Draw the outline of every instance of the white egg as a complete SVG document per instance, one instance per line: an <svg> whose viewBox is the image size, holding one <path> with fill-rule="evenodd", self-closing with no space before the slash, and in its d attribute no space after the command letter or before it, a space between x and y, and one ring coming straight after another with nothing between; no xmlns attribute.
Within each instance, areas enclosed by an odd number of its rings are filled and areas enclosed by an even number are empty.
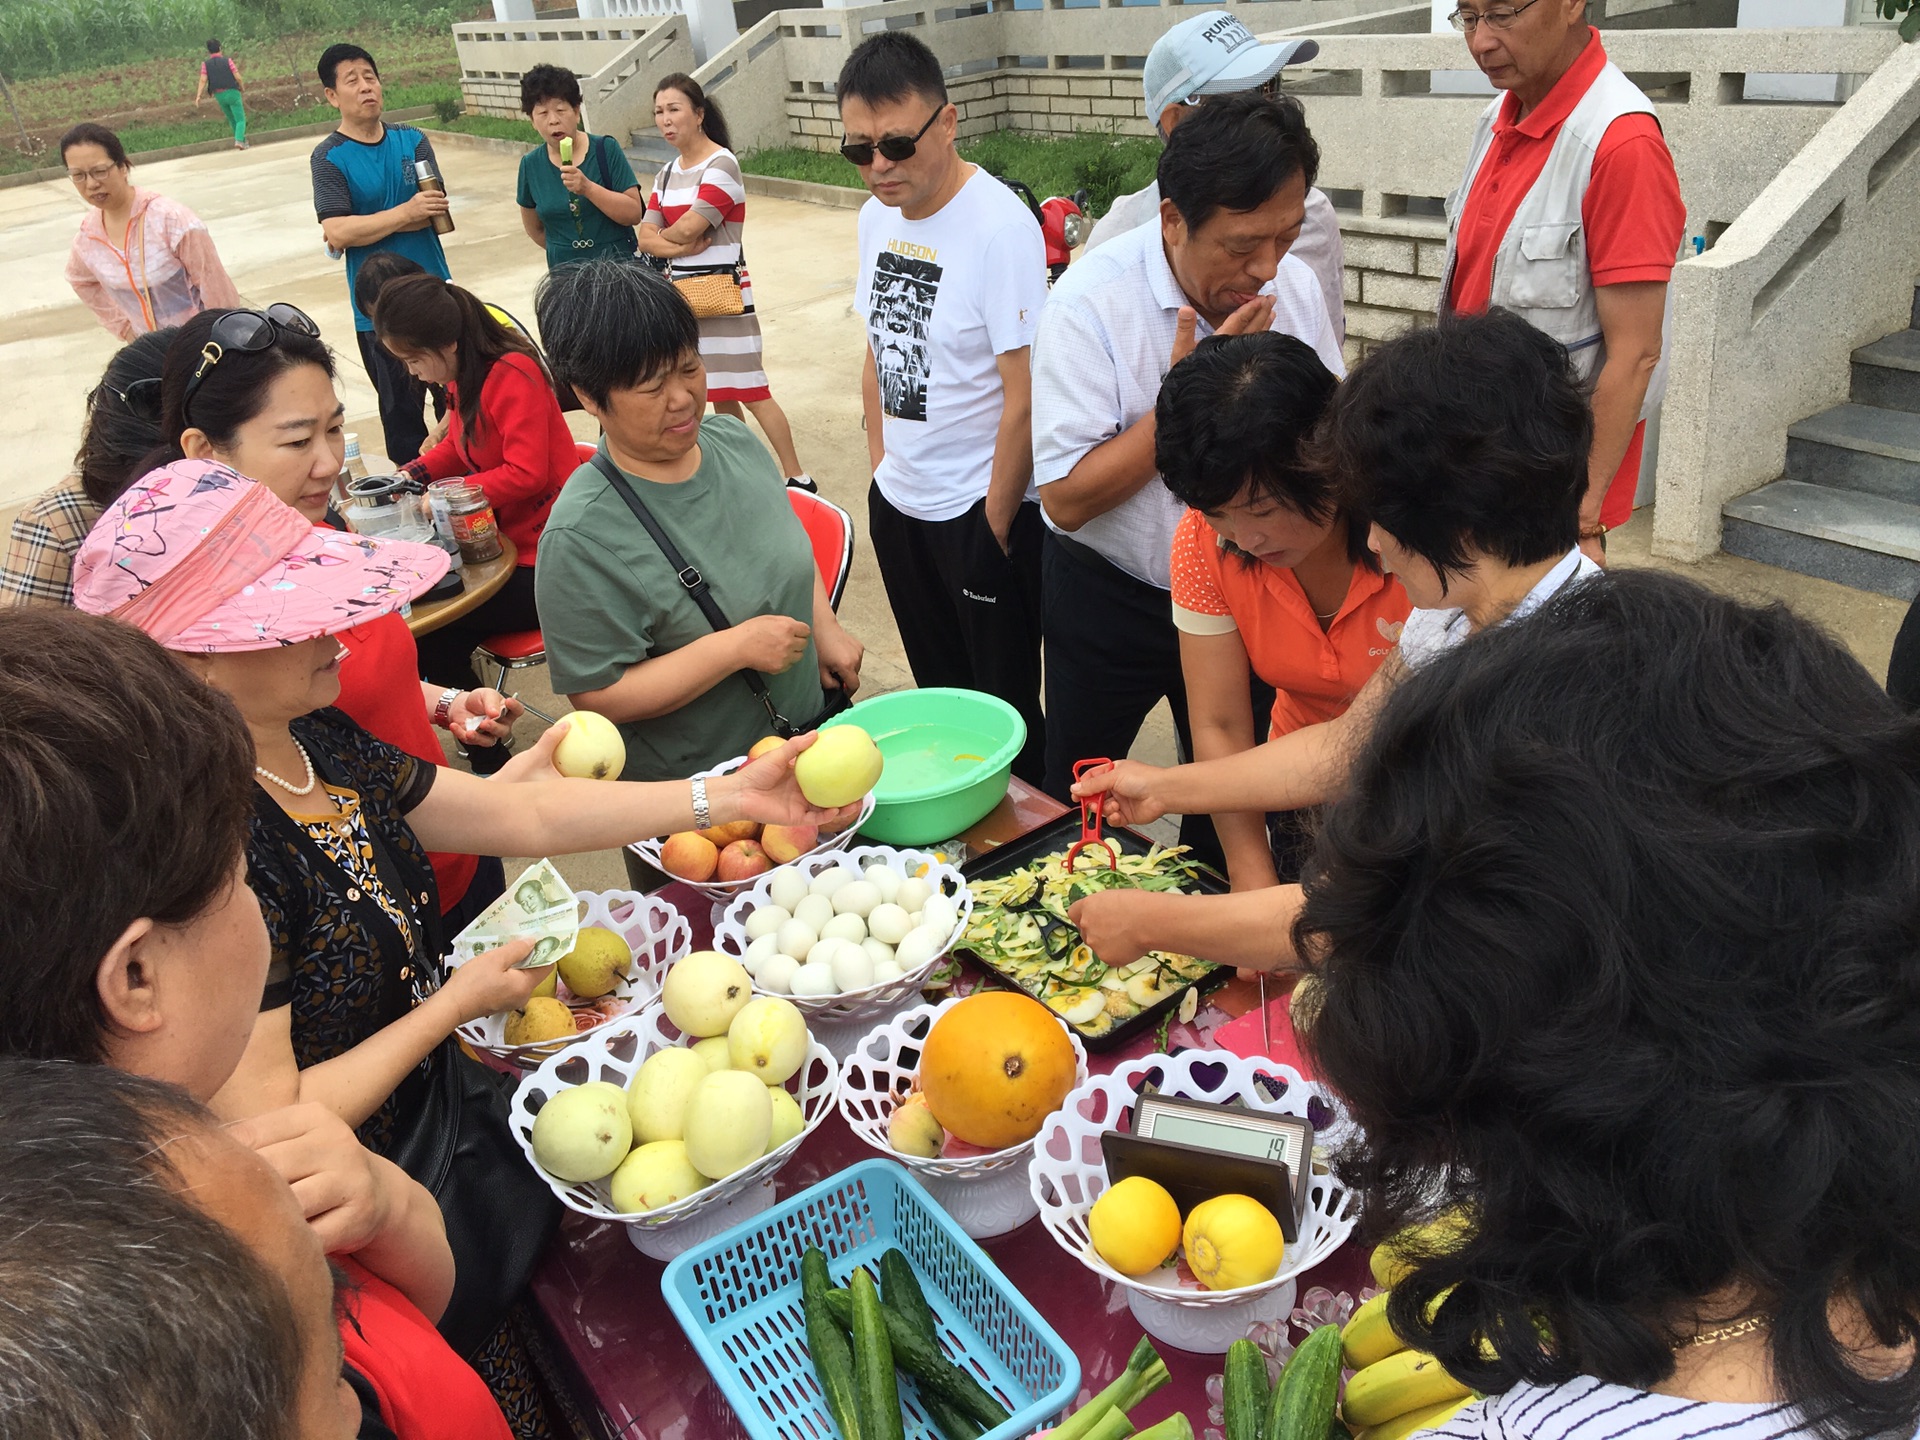
<svg viewBox="0 0 1920 1440"><path fill-rule="evenodd" d="M805 997L822 997L834 994L836 988L831 967L825 964L809 964L800 967L792 977L790 994Z"/></svg>
<svg viewBox="0 0 1920 1440"><path fill-rule="evenodd" d="M852 869L841 865L836 865L822 871L812 881L809 888L812 895L830 899L844 886L855 882L858 877Z"/></svg>
<svg viewBox="0 0 1920 1440"><path fill-rule="evenodd" d="M817 929L797 917L784 923L776 933L779 952L791 956L805 956L818 939Z"/></svg>
<svg viewBox="0 0 1920 1440"><path fill-rule="evenodd" d="M943 894L936 893L927 900L918 915L916 927L936 928L945 934L952 931L958 912L952 900Z"/></svg>
<svg viewBox="0 0 1920 1440"><path fill-rule="evenodd" d="M794 917L807 923L817 934L821 933L827 922L833 918L834 912L831 900L827 897L810 894L795 906Z"/></svg>
<svg viewBox="0 0 1920 1440"><path fill-rule="evenodd" d="M876 939L890 946L896 945L915 927L911 915L896 904L881 904L875 908L867 918L868 932Z"/></svg>
<svg viewBox="0 0 1920 1440"><path fill-rule="evenodd" d="M913 930L896 946L895 959L903 972L912 971L934 959L945 949L949 932L922 926Z"/></svg>
<svg viewBox="0 0 1920 1440"><path fill-rule="evenodd" d="M791 912L809 892L807 878L791 866L783 866L772 873L769 882L769 897L773 903Z"/></svg>
<svg viewBox="0 0 1920 1440"><path fill-rule="evenodd" d="M823 938L830 937L847 941L857 944L867 938L867 927L859 915L851 913L835 915L820 931Z"/></svg>
<svg viewBox="0 0 1920 1440"><path fill-rule="evenodd" d="M839 945L829 965L837 989L843 992L863 988L873 983L874 963L863 949L850 943Z"/></svg>
<svg viewBox="0 0 1920 1440"><path fill-rule="evenodd" d="M932 885L920 878L910 878L901 882L892 901L910 915L920 912L934 892Z"/></svg>
<svg viewBox="0 0 1920 1440"><path fill-rule="evenodd" d="M830 965L833 957L846 942L837 938L822 938L807 951L804 963L808 965Z"/></svg>
<svg viewBox="0 0 1920 1440"><path fill-rule="evenodd" d="M742 965L753 975L757 976L760 968L767 960L779 952L777 934L768 934L755 939L747 948L741 960Z"/></svg>
<svg viewBox="0 0 1920 1440"><path fill-rule="evenodd" d="M862 943L862 947L876 965L894 963L894 948L876 939L869 938Z"/></svg>
<svg viewBox="0 0 1920 1440"><path fill-rule="evenodd" d="M875 963L873 970L873 983L880 984L901 979L904 973L897 964L889 960Z"/></svg>
<svg viewBox="0 0 1920 1440"><path fill-rule="evenodd" d="M883 901L877 887L870 882L863 880L858 880L840 888L832 898L836 914L852 914L864 918Z"/></svg>
<svg viewBox="0 0 1920 1440"><path fill-rule="evenodd" d="M897 872L883 863L874 863L865 872L865 879L877 889L883 902L891 902L904 878Z"/></svg>
<svg viewBox="0 0 1920 1440"><path fill-rule="evenodd" d="M781 925L794 917L786 908L776 904L762 905L748 914L743 927L749 940L758 940L763 937L775 934Z"/></svg>
<svg viewBox="0 0 1920 1440"><path fill-rule="evenodd" d="M799 962L789 955L776 953L764 961L754 978L757 986L764 990L779 994L790 993L793 980L800 967Z"/></svg>

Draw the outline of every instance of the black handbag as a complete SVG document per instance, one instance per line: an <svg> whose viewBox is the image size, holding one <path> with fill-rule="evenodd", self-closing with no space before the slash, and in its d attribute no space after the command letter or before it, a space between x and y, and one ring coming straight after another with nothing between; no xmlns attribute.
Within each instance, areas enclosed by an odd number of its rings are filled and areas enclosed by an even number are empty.
<svg viewBox="0 0 1920 1440"><path fill-rule="evenodd" d="M716 633L733 627L715 600L702 573L690 564L615 465L599 450L591 460L659 548L681 584ZM798 727L779 711L760 672L742 668L738 673L767 713L773 733L784 739L808 732L848 707L850 701L844 689L836 688L825 692L826 704L817 716Z"/></svg>

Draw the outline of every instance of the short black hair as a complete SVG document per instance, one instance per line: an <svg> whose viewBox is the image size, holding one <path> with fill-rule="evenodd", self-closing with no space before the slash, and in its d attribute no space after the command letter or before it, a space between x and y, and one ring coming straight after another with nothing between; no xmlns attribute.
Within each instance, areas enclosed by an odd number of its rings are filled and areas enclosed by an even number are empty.
<svg viewBox="0 0 1920 1440"><path fill-rule="evenodd" d="M1247 212L1266 203L1297 174L1310 189L1317 177L1320 154L1299 101L1289 96L1268 97L1257 90L1210 98L1187 115L1174 130L1158 161L1157 176L1162 198L1172 202L1190 230L1199 228L1217 211Z"/></svg>
<svg viewBox="0 0 1920 1440"><path fill-rule="evenodd" d="M557 99L576 109L582 106L582 93L577 77L569 68L543 63L533 66L521 75L520 102L523 113L529 115L536 106L546 100Z"/></svg>
<svg viewBox="0 0 1920 1440"><path fill-rule="evenodd" d="M1658 571L1613 570L1569 588L1529 617L1483 631L1397 686L1320 832L1296 936L1322 981L1306 1045L1360 1128L1336 1164L1374 1236L1449 1210L1468 1219L1466 1232L1420 1248L1388 1307L1394 1330L1483 1393L1583 1376L1646 1389L1673 1372L1673 1346L1727 1318L1713 1298L1734 1290L1772 1323L1764 1333L1780 1394L1829 1438L1912 1434L1920 1417L1920 1367L1878 1379L1858 1368L1828 1321L1835 1297L1858 1303L1872 1344L1899 1345L1920 1331L1920 1234L1910 1222L1920 1179L1920 1005L1920 719L1903 712L1837 640L1779 605L1751 606Z"/></svg>
<svg viewBox="0 0 1920 1440"><path fill-rule="evenodd" d="M1155 408L1155 462L1163 481L1175 500L1204 513L1221 511L1250 484L1258 495L1282 503L1318 524L1341 512L1339 492L1324 471L1302 462L1302 446L1321 421L1338 383L1312 347L1296 337L1268 330L1257 334L1207 337L1164 377ZM1348 515L1348 557L1366 564L1372 560L1363 518Z"/></svg>
<svg viewBox="0 0 1920 1440"><path fill-rule="evenodd" d="M165 356L179 330L174 325L142 334L126 345L109 362L100 382L88 397L86 423L74 466L86 495L102 510L118 498L142 472L141 464L161 444L158 396L130 404L126 398L130 388L148 381L143 390L156 388L150 383L163 381Z"/></svg>
<svg viewBox="0 0 1920 1440"><path fill-rule="evenodd" d="M363 61L373 68L378 77L378 68L373 56L365 49L349 42L338 42L326 48L320 57L317 66L318 77L324 89L335 89L338 67L351 61Z"/></svg>
<svg viewBox="0 0 1920 1440"><path fill-rule="evenodd" d="M67 150L76 145L91 144L99 146L107 153L110 162L117 167L130 168L130 160L122 142L116 133L107 127L94 122L82 122L73 126L60 137L58 151L64 164Z"/></svg>
<svg viewBox="0 0 1920 1440"><path fill-rule="evenodd" d="M917 94L933 104L945 105L949 99L939 60L924 41L903 31L882 31L863 40L846 59L836 82L836 96L842 104L851 97L871 106L898 101Z"/></svg>
<svg viewBox="0 0 1920 1440"><path fill-rule="evenodd" d="M537 321L554 377L604 409L612 393L646 384L699 349L699 325L689 305L672 284L649 267L624 260L603 259L553 268L540 283L535 298Z"/></svg>
<svg viewBox="0 0 1920 1440"><path fill-rule="evenodd" d="M217 54L221 52L222 47L221 42L217 39L208 39L206 42L206 49L211 54Z"/></svg>
<svg viewBox="0 0 1920 1440"><path fill-rule="evenodd" d="M394 250L374 250L364 258L356 275L352 289L353 302L361 314L371 318L381 292L390 281L406 276L431 273L416 261Z"/></svg>
<svg viewBox="0 0 1920 1440"><path fill-rule="evenodd" d="M1562 346L1517 316L1497 308L1480 315L1449 317L1436 327L1414 329L1380 345L1359 362L1337 392L1318 446L1318 463L1329 468L1355 507L1439 572L1443 583L1470 566L1477 552L1517 568L1566 555L1579 541L1579 505L1585 491L1593 423L1589 403Z"/></svg>

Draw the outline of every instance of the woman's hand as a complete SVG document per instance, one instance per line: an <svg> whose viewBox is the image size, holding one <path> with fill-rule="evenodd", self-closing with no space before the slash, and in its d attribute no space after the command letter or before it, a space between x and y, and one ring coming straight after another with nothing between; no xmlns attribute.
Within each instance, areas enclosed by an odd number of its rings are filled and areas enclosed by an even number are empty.
<svg viewBox="0 0 1920 1440"><path fill-rule="evenodd" d="M729 632L734 638L739 668L748 668L767 674L782 674L802 658L812 631L809 625L785 615L776 614L758 616L733 626Z"/></svg>
<svg viewBox="0 0 1920 1440"><path fill-rule="evenodd" d="M559 174L563 185L571 194L584 196L592 184L576 165L570 163L559 166Z"/></svg>
<svg viewBox="0 0 1920 1440"><path fill-rule="evenodd" d="M1167 812L1167 807L1153 796L1152 786L1162 772L1161 768L1129 760L1091 770L1072 786L1071 794L1076 801L1102 797L1102 812L1107 821L1136 826L1157 820Z"/></svg>
<svg viewBox="0 0 1920 1440"><path fill-rule="evenodd" d="M818 731L791 739L730 775L707 782L715 823L746 819L769 824L804 824L822 826L858 816L859 803L831 809L813 806L800 791L792 773L799 755L816 741Z"/></svg>
<svg viewBox="0 0 1920 1440"><path fill-rule="evenodd" d="M1116 967L1131 963L1157 947L1151 939L1151 923L1162 896L1153 892L1117 888L1090 895L1070 906L1069 918L1097 958L1109 966Z"/></svg>
<svg viewBox="0 0 1920 1440"><path fill-rule="evenodd" d="M551 971L551 965L529 970L513 968L533 951L533 940L521 938L480 954L452 970L440 991L456 1009L461 1023L510 1010L520 1010Z"/></svg>
<svg viewBox="0 0 1920 1440"><path fill-rule="evenodd" d="M489 783L509 783L546 782L566 779L554 764L554 752L571 727L571 721L564 716L543 731L533 745L517 752L496 772L486 778Z"/></svg>
<svg viewBox="0 0 1920 1440"><path fill-rule="evenodd" d="M841 689L849 696L857 691L860 681L860 669L864 654L864 645L835 620L821 626L814 637L823 689Z"/></svg>
<svg viewBox="0 0 1920 1440"><path fill-rule="evenodd" d="M525 712L520 701L490 688L461 691L453 703L448 714L448 728L464 745L488 747L510 737L513 721Z"/></svg>
<svg viewBox="0 0 1920 1440"><path fill-rule="evenodd" d="M277 1109L234 1123L229 1129L234 1138L255 1151L288 1183L327 1254L351 1254L370 1244L386 1229L397 1208L387 1175L344 1120L322 1104L308 1102Z"/></svg>

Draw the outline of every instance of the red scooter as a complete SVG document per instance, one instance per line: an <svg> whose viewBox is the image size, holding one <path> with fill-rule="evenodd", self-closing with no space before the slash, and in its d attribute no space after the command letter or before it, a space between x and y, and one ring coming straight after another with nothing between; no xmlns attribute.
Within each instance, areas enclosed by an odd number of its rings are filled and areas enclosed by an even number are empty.
<svg viewBox="0 0 1920 1440"><path fill-rule="evenodd" d="M1018 179L997 176L1020 196L1041 226L1050 285L1057 280L1070 263L1071 252L1082 244L1093 225L1085 211L1088 195L1085 189L1076 190L1072 196L1055 196L1039 201L1031 188Z"/></svg>

